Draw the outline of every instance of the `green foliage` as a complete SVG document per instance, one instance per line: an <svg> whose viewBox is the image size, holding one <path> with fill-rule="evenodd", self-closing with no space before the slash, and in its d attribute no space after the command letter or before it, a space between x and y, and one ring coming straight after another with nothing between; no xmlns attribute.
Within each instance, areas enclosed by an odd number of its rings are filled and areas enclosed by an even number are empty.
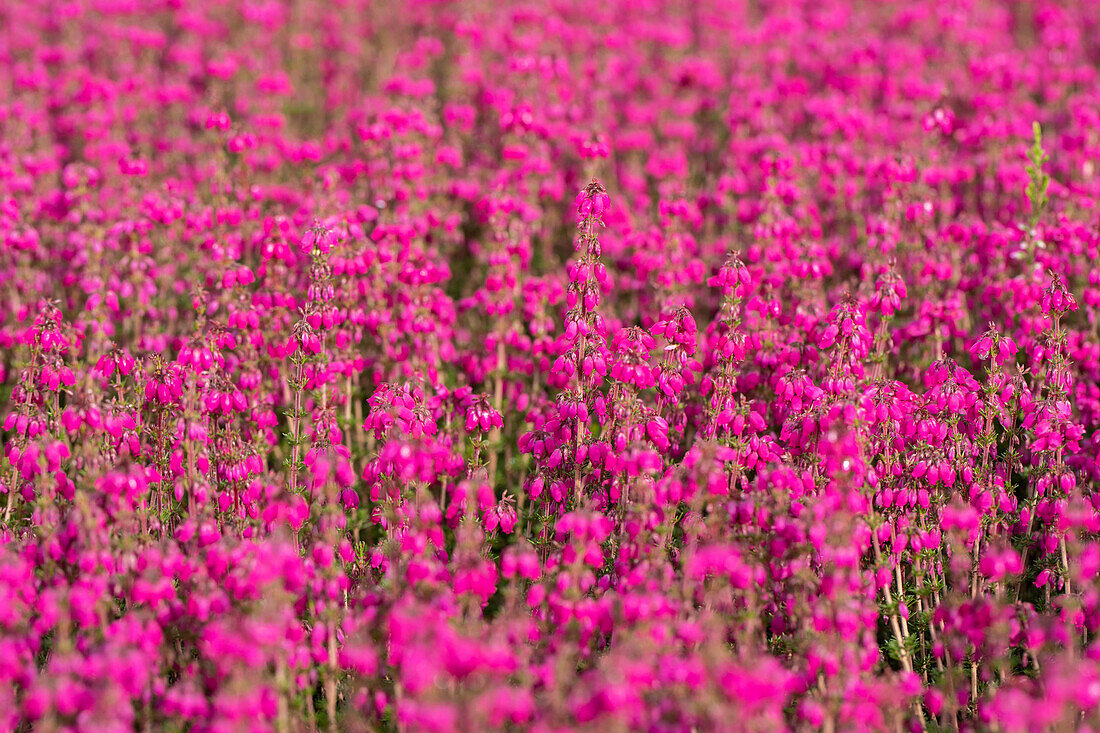
<svg viewBox="0 0 1100 733"><path fill-rule="evenodd" d="M1042 131L1039 122L1035 121L1033 125L1033 143L1027 155L1030 163L1027 167L1029 182L1026 190L1026 194L1031 206L1030 221L1030 228L1034 230L1047 206L1048 202L1048 189L1051 178L1043 171L1043 165L1050 160L1042 146Z"/></svg>

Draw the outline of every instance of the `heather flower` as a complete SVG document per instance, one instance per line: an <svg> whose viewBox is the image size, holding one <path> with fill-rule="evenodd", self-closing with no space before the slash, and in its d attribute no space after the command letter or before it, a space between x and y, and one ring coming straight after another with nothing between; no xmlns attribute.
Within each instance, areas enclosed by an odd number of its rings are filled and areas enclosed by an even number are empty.
<svg viewBox="0 0 1100 733"><path fill-rule="evenodd" d="M606 190L597 180L593 179L577 196L575 200L576 210L579 216L601 218L610 206L610 198Z"/></svg>
<svg viewBox="0 0 1100 733"><path fill-rule="evenodd" d="M756 2L746 23L706 0L688 7L532 2L497 13L372 3L170 3L153 14L78 0L65 6L17 2L6 16L0 191L0 729L407 730L972 730L1100 729L1096 630L1100 623L1100 461L1100 269L1097 74L1089 3L970 4L962 16L923 0L892 13L841 0L810 12Z"/></svg>

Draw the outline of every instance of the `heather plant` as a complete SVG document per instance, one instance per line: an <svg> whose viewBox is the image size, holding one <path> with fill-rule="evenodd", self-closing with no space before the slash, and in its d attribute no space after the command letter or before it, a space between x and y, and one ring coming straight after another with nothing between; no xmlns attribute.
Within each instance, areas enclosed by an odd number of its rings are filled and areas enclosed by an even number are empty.
<svg viewBox="0 0 1100 733"><path fill-rule="evenodd" d="M0 731L566 731L991 731L1100 730L1100 219L1099 15L1083 0L853 3L846 0L573 2L189 2L77 0L0 6Z"/></svg>

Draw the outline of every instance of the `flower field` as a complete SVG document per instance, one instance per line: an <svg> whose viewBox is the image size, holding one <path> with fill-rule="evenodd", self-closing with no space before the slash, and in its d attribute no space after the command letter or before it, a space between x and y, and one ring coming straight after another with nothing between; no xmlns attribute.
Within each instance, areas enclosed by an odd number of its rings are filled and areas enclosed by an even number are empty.
<svg viewBox="0 0 1100 733"><path fill-rule="evenodd" d="M0 3L0 731L436 731L829 731L1100 731L1100 9L1091 0L515 0L47 0Z"/></svg>

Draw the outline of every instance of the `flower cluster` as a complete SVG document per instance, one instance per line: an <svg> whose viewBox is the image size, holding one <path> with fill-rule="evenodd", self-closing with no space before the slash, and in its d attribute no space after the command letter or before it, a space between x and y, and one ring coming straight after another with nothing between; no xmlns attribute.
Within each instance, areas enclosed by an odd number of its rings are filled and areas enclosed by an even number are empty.
<svg viewBox="0 0 1100 733"><path fill-rule="evenodd" d="M509 4L423 0L134 0L7 3L0 13L0 679L0 730L339 731L1100 730L1100 266L1100 14L1085 0L939 2L582 0Z"/></svg>

